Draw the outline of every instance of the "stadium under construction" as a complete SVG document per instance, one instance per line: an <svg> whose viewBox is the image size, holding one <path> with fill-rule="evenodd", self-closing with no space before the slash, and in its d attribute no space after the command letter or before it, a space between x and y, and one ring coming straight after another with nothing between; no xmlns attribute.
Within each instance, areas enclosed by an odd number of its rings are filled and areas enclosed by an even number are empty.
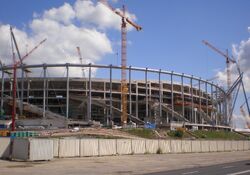
<svg viewBox="0 0 250 175"><path fill-rule="evenodd" d="M59 124L49 123L47 127L55 125L59 127L64 127L74 121L82 122L97 121L105 125L109 125L112 123L119 125L121 122L122 108L121 95L121 80L115 77L120 77L122 67L109 65L98 65L70 64L55 64L27 65L19 66L18 70L33 70L40 71L42 76L36 76L31 73L26 77L22 73L17 79L17 98L16 103L19 119L23 117L30 120L36 118L40 118L42 123L47 118L66 121ZM195 76L176 72L144 68L131 67L126 67L127 77L126 83L127 87L126 95L127 99L127 109L128 123L135 123L138 125L142 125L146 123L154 123L160 127L167 127L180 126L202 128L215 128L230 129L228 115L226 91L216 84ZM12 106L12 78L8 78L7 74L11 72L13 67L2 67L1 91L1 108L5 109L5 113L10 115ZM49 76L47 72L51 69L65 69L66 76L58 77ZM70 76L70 70L76 68L85 71L87 76L81 78ZM105 72L100 77L92 75L93 70Z"/></svg>

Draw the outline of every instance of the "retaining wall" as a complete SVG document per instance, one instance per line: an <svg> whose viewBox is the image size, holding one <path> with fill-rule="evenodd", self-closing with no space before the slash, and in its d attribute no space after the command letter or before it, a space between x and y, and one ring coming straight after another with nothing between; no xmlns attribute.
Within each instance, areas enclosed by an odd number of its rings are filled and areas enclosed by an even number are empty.
<svg viewBox="0 0 250 175"><path fill-rule="evenodd" d="M49 160L55 157L73 157L96 156L117 155L140 154L144 154L148 153L153 154L157 153L158 151L162 153L172 153L211 152L234 151L243 151L250 150L250 141L227 141L219 140L215 141L201 140L160 140L138 139L89 139L67 138L55 139L15 138L13 141L12 159L31 160ZM10 148L11 138L0 138L0 158L10 158Z"/></svg>

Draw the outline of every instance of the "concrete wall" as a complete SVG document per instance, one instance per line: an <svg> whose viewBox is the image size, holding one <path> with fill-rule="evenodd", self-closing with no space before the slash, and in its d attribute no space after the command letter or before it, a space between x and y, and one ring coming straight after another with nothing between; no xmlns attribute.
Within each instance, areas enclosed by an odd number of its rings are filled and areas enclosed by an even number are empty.
<svg viewBox="0 0 250 175"><path fill-rule="evenodd" d="M117 152L116 147L116 140L114 139L99 139L99 155L105 156L106 155L116 155Z"/></svg>
<svg viewBox="0 0 250 175"><path fill-rule="evenodd" d="M170 141L171 149L171 153L181 153L182 151L182 141L180 140L172 140Z"/></svg>
<svg viewBox="0 0 250 175"><path fill-rule="evenodd" d="M26 160L32 161L45 160L49 160L53 159L54 155L53 150L53 140L49 139L45 139L25 138L15 138L13 142L12 159L23 160L28 161Z"/></svg>
<svg viewBox="0 0 250 175"><path fill-rule="evenodd" d="M171 151L171 149L170 140L159 140L159 147L163 154L164 153L165 154L166 153L170 153Z"/></svg>
<svg viewBox="0 0 250 175"><path fill-rule="evenodd" d="M210 152L210 145L209 141L205 140L203 141L201 141L201 152Z"/></svg>
<svg viewBox="0 0 250 175"><path fill-rule="evenodd" d="M0 157L1 159L5 159L9 158L10 152L10 138L0 138Z"/></svg>
<svg viewBox="0 0 250 175"><path fill-rule="evenodd" d="M33 161L44 160L49 160L53 159L54 155L53 148L54 150L53 140L49 139L36 139L30 138L32 139L29 139L30 144L29 147L29 160Z"/></svg>
<svg viewBox="0 0 250 175"><path fill-rule="evenodd" d="M79 146L80 144L79 139L71 138L67 139L60 139L59 142L59 148L57 149L59 149L58 153L59 151L58 157L79 157L80 155L79 150L80 152Z"/></svg>
<svg viewBox="0 0 250 175"><path fill-rule="evenodd" d="M132 154L144 154L146 151L146 145L145 140L141 140L143 139L139 140L132 140Z"/></svg>
<svg viewBox="0 0 250 175"><path fill-rule="evenodd" d="M192 152L197 152L195 153L199 152L202 152L201 145L201 141L197 140L194 140L190 143L192 143Z"/></svg>
<svg viewBox="0 0 250 175"><path fill-rule="evenodd" d="M192 141L190 140L183 140L182 143L182 152L184 153L188 153L192 152Z"/></svg>
<svg viewBox="0 0 250 175"><path fill-rule="evenodd" d="M157 151L159 147L159 141L157 140L146 140L146 153L151 153L152 154L157 153Z"/></svg>
<svg viewBox="0 0 250 175"><path fill-rule="evenodd" d="M132 154L132 140L130 139L118 139L116 140L117 144L116 142L117 146L117 154L124 155Z"/></svg>
<svg viewBox="0 0 250 175"><path fill-rule="evenodd" d="M138 139L79 139L75 138L49 139L38 139L32 138L28 139L22 138L14 138L13 141L13 148L12 155L13 159L30 160L49 160L55 157L73 157L96 156L114 155L143 154L147 153L154 154L159 150L161 150L161 153L175 153L208 152L233 151L241 151L250 150L250 141L225 141L219 140L215 141L201 140L160 140ZM10 157L10 138L0 138L0 154L1 158L6 158Z"/></svg>
<svg viewBox="0 0 250 175"><path fill-rule="evenodd" d="M86 156L98 156L99 154L99 140L97 139L81 139L80 142L80 155L81 157Z"/></svg>

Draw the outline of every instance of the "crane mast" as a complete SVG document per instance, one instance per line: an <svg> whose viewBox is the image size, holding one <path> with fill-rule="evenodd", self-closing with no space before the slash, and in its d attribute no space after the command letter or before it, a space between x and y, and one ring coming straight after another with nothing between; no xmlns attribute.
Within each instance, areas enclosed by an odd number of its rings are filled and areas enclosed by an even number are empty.
<svg viewBox="0 0 250 175"><path fill-rule="evenodd" d="M209 41L202 40L203 43L210 48L219 54L226 58L226 65L227 81L227 89L230 89L231 85L231 78L230 63L236 63L236 61L229 57L228 53L228 49L226 52L226 54L221 51L208 42ZM228 113L231 115L232 111L232 96L230 93L229 96L227 98L228 102L226 103L228 103L227 108L228 106ZM228 115L229 123L231 123L232 116L229 116Z"/></svg>
<svg viewBox="0 0 250 175"><path fill-rule="evenodd" d="M126 13L125 7L123 4L122 10L122 14L121 12L116 10L109 5L106 0L100 0L100 2L116 14L121 17L121 107L122 111L121 118L121 123L123 126L126 125L128 116L127 111L127 94L128 90L127 83L126 75L127 57L127 24L129 24L134 27L137 31L139 31L143 28L133 22L128 18L127 18L125 13Z"/></svg>

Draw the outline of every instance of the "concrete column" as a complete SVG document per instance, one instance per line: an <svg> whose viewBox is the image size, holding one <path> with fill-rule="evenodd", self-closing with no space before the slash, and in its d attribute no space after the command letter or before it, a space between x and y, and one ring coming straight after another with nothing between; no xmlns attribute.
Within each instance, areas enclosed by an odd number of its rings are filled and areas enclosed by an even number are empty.
<svg viewBox="0 0 250 175"><path fill-rule="evenodd" d="M91 110L92 106L92 84L91 69L91 64L89 64L89 85L88 89L89 87L88 91L89 91L88 97L88 101L87 116L87 121L90 121L92 118L92 108Z"/></svg>
<svg viewBox="0 0 250 175"><path fill-rule="evenodd" d="M27 79L27 84L28 82L27 87L27 103L29 103L29 98L30 94L29 96L30 89L30 86L31 80Z"/></svg>
<svg viewBox="0 0 250 175"><path fill-rule="evenodd" d="M191 121L194 122L194 107L193 102L194 104L193 95L193 74L190 80L190 84L191 96Z"/></svg>
<svg viewBox="0 0 250 175"><path fill-rule="evenodd" d="M3 102L4 94L4 72L2 69L2 73L1 86L1 110L3 110L4 100Z"/></svg>
<svg viewBox="0 0 250 175"><path fill-rule="evenodd" d="M131 66L129 66L129 113L131 116L132 112L132 102L131 89L132 88L131 83Z"/></svg>
<svg viewBox="0 0 250 175"><path fill-rule="evenodd" d="M173 70L171 73L171 78L170 76L171 80L171 111L172 109L171 114L170 123L172 121L173 117L174 113L173 115L174 107L174 95L173 90L174 92L173 83Z"/></svg>
<svg viewBox="0 0 250 175"><path fill-rule="evenodd" d="M209 118L208 113L208 89L207 85L208 86L206 81L205 85L206 97L206 117Z"/></svg>
<svg viewBox="0 0 250 175"><path fill-rule="evenodd" d="M218 89L216 85L216 112L215 121L215 125L218 125L217 121L218 123L217 119L218 121L218 113L219 109L218 102L219 98L218 100Z"/></svg>
<svg viewBox="0 0 250 175"><path fill-rule="evenodd" d="M66 67L66 75L67 79L66 92L66 118L68 121L69 115L69 65L67 62Z"/></svg>
<svg viewBox="0 0 250 175"><path fill-rule="evenodd" d="M44 77L43 75L43 77L44 81L43 79L43 86L44 84L43 89L43 118L47 117L45 116L46 114L46 74L47 68L45 63L43 66Z"/></svg>
<svg viewBox="0 0 250 175"><path fill-rule="evenodd" d="M146 92L146 119L148 120L149 115L148 108L148 83L147 85L148 81L147 78L148 68L146 68L145 73L145 78Z"/></svg>
<svg viewBox="0 0 250 175"><path fill-rule="evenodd" d="M138 118L139 117L138 114L138 82L136 82L136 117Z"/></svg>
<svg viewBox="0 0 250 175"><path fill-rule="evenodd" d="M159 82L159 117L162 118L162 90L161 75L161 68L159 71L159 78L158 76Z"/></svg>
<svg viewBox="0 0 250 175"><path fill-rule="evenodd" d="M113 120L113 116L112 105L113 107L112 100L112 65L110 65L110 97L109 101L110 99L109 105L110 103L110 120Z"/></svg>
<svg viewBox="0 0 250 175"><path fill-rule="evenodd" d="M183 83L184 74L182 74L181 77L181 91L182 95L181 93L182 103L182 116L185 117L185 112L184 99L184 81Z"/></svg>
<svg viewBox="0 0 250 175"><path fill-rule="evenodd" d="M20 114L22 117L23 113L23 106L24 92L24 72L23 63L21 66L21 72L22 70L21 75L21 93L20 108Z"/></svg>
<svg viewBox="0 0 250 175"><path fill-rule="evenodd" d="M210 116L211 114L211 119L214 125L214 119L213 115L214 113L213 112L214 106L213 102L214 103L213 97L214 99L213 92L213 85L211 85L211 102L212 106L211 104L212 108L211 112ZM213 82L212 81L212 83L213 83Z"/></svg>
<svg viewBox="0 0 250 175"><path fill-rule="evenodd" d="M201 93L201 79L200 77L198 84L199 82L199 112L200 116L199 114L200 118L199 116L200 120L201 124L202 123L201 120L202 122L203 118L201 114L201 109L202 111L201 106L201 96L202 98Z"/></svg>

